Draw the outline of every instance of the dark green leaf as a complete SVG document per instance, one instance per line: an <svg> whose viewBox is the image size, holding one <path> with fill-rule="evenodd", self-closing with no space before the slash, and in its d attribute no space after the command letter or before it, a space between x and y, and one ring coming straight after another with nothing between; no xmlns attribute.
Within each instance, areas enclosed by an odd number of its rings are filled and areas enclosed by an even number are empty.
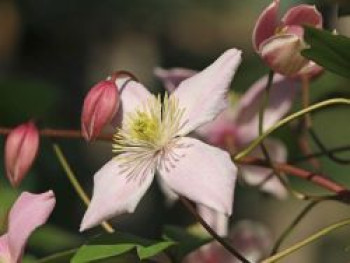
<svg viewBox="0 0 350 263"><path fill-rule="evenodd" d="M334 35L327 31L305 26L305 40L310 46L310 48L302 51L302 55L314 61L326 69L344 77L350 78L350 39L344 36L338 35Z"/></svg>
<svg viewBox="0 0 350 263"><path fill-rule="evenodd" d="M184 257L191 252L197 249L208 242L212 241L211 237L207 235L201 235L192 233L186 229L178 227L172 226L166 226L164 229L164 237L177 243L177 245L173 247L169 250L173 257L176 262L181 262Z"/></svg>
<svg viewBox="0 0 350 263"><path fill-rule="evenodd" d="M110 235L103 235L93 239L92 241L87 244L82 246L77 252L71 261L73 263L79 263L92 262L98 260L105 259L117 256L122 255L133 250L135 250L138 256L141 260L149 258L154 256L172 246L176 243L168 240L159 241L155 241L149 240L128 234L122 233L117 233Z"/></svg>
<svg viewBox="0 0 350 263"><path fill-rule="evenodd" d="M40 263L68 263L76 252L78 250L74 249L71 249L73 250L69 250L61 252L48 256L37 261L35 262Z"/></svg>

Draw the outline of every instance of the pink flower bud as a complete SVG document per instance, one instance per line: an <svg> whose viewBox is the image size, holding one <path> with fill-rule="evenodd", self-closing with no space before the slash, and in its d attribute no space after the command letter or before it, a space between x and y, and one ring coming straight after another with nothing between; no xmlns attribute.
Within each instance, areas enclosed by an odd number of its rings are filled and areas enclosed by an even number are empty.
<svg viewBox="0 0 350 263"><path fill-rule="evenodd" d="M302 4L289 9L279 22L278 17L278 9L280 0L274 0L261 14L256 23L253 34L253 45L255 50L262 58L272 70L286 76L295 76L303 72L310 67L311 62L302 56L301 57L300 51L307 47L303 40L304 31L302 25L307 25L319 28L322 28L322 16L314 6Z"/></svg>
<svg viewBox="0 0 350 263"><path fill-rule="evenodd" d="M105 125L111 121L117 110L119 106L119 95L118 90L116 85L113 81L109 80L105 80L98 83L90 90L85 98L81 118L81 127L83 136L86 140L90 141L97 137L100 133Z"/></svg>
<svg viewBox="0 0 350 263"><path fill-rule="evenodd" d="M6 173L9 180L12 186L18 186L23 179L26 174L34 161L38 151L39 143L39 132L33 122L28 122L17 127L11 131L6 140L5 147L5 161Z"/></svg>

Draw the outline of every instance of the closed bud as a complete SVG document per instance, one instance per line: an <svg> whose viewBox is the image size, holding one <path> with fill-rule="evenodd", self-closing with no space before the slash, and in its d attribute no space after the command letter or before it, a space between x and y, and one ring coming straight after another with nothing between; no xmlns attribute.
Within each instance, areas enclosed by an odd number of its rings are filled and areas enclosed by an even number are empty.
<svg viewBox="0 0 350 263"><path fill-rule="evenodd" d="M17 127L11 131L6 140L5 147L5 161L6 173L9 180L12 186L18 186L23 179L33 163L37 154L39 145L39 132L33 122L28 122Z"/></svg>
<svg viewBox="0 0 350 263"><path fill-rule="evenodd" d="M81 118L81 127L84 138L88 141L95 139L101 132L105 125L109 123L115 114L119 106L119 95L118 90L116 85L113 81L109 80L105 80L98 83L90 90L85 98Z"/></svg>

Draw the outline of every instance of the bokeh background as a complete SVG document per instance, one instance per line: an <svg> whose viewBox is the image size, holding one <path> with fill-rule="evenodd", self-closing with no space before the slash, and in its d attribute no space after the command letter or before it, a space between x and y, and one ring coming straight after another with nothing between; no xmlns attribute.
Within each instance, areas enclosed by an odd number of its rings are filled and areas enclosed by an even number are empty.
<svg viewBox="0 0 350 263"><path fill-rule="evenodd" d="M127 70L132 72L148 87L154 91L159 91L163 88L153 75L154 67L185 67L200 70L210 63L227 48L236 47L244 50L244 61L231 86L236 92L243 92L257 79L267 73L267 69L252 50L251 36L255 21L261 11L271 1L265 0L247 0L243 1L227 0L135 0L131 1L111 0L98 1L88 0L62 1L34 0L0 0L0 126L12 127L33 118L41 128L79 129L81 108L84 96L91 86L116 70ZM21 190L37 192L53 189L57 197L57 205L48 225L37 231L30 240L27 259L39 258L53 252L76 247L89 236L102 230L96 229L88 233L80 234L78 229L85 207L75 194L58 163L52 150L52 140L41 138L40 152L35 164L19 189L12 189L6 179L2 160L0 164L0 220L3 230L6 224L7 209ZM292 198L284 201L278 201L242 184L237 188L232 225L241 219L252 219L265 223L275 239L306 204L306 201L298 201ZM155 183L138 207L135 214L123 216L114 221L117 229L152 238L160 237L163 224L187 225L195 221L179 203L169 208ZM93 174L101 165L112 157L111 145L105 141L88 144L81 140L57 140L82 184L91 193ZM350 262L350 230L345 228L300 250L281 262ZM350 145L349 109L337 107L313 114L316 130L329 147ZM307 217L288 240L285 245L291 244L320 228L343 218L350 217L350 207L333 202L323 202ZM316 4L325 16L325 26L329 29L350 36L349 0L340 1L339 12L332 1L304 1L282 0L282 12L289 6L304 2ZM311 84L312 102L332 97L350 97L349 81L331 73L327 72ZM350 187L350 166L340 166L322 157L322 171ZM276 133L288 146L290 160L301 155L296 145L296 139L289 126ZM293 186L300 190L315 194L325 194L322 190L300 180L291 178ZM3 150L4 137L0 137L0 145ZM300 102L296 100L295 109L300 108ZM306 162L301 166L311 169ZM3 151L0 151L0 157L3 161ZM342 16L337 19L338 12Z"/></svg>

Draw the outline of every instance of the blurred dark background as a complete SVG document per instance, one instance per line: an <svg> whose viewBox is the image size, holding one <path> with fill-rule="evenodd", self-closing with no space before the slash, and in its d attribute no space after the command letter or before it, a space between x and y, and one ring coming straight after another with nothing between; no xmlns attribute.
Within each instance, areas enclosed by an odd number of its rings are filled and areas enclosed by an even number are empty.
<svg viewBox="0 0 350 263"><path fill-rule="evenodd" d="M251 35L255 21L261 11L271 1L265 0L248 0L244 1L226 0L138 0L130 1L108 0L101 1L83 0L67 1L29 0L24 1L0 0L0 126L12 127L33 118L40 127L80 129L80 113L84 96L90 87L116 70L130 70L147 86L154 91L161 90L161 84L152 74L154 66L173 67L184 67L201 70L227 48L236 47L244 50L244 61L232 85L234 91L243 92L257 79L266 73L267 69L252 50ZM49 225L36 232L30 240L29 253L39 257L57 251L76 246L89 234L78 234L78 227L85 208L73 191L58 163L52 150L52 141L42 137L39 155L31 171L19 189L13 191L6 180L2 161L0 165L0 203L1 221L5 222L7 209L21 189L36 192L53 189L57 197L57 205ZM290 198L285 201L278 201L246 186L239 186L236 195L233 224L240 219L247 218L261 221L270 227L274 238L280 233L302 208L307 203ZM194 221L180 205L168 208L158 188L155 184L142 201L135 214L124 216L115 221L117 228L147 237L160 237L162 224L180 224L185 226ZM101 165L112 157L111 144L100 142L88 144L80 140L57 140L81 182L90 194L92 185L92 175ZM349 230L343 229L294 254L282 262L345 262L350 260L349 243ZM349 144L350 127L348 123L349 109L337 108L314 114L316 130L329 147ZM327 202L318 207L302 224L288 242L290 244L321 227L350 215L349 207L335 203ZM333 1L304 1L282 0L282 12L289 6L301 3L316 4L325 16L325 26L329 29L350 36L350 21L348 0L339 1L340 18L336 19L337 10ZM349 81L327 72L312 84L312 101L341 96L350 97ZM322 171L350 187L350 166L339 166L322 157ZM301 154L296 147L295 140L288 127L276 133L288 146L290 159ZM306 183L292 179L293 185L300 190L320 194L325 193ZM3 149L4 137L0 137L0 143ZM295 108L301 107L297 101ZM101 231L97 228L93 233Z"/></svg>

